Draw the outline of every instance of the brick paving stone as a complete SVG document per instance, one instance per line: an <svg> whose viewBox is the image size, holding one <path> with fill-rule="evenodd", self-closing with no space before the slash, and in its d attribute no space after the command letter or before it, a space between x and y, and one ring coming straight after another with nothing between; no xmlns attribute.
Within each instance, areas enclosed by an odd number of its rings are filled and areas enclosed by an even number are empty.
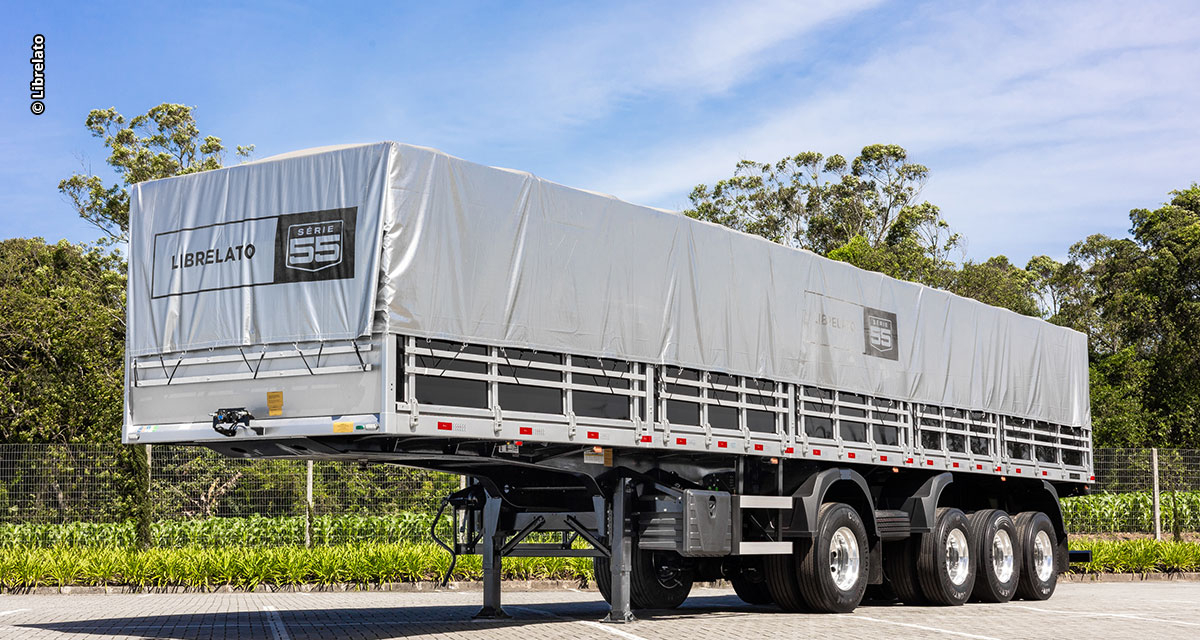
<svg viewBox="0 0 1200 640"><path fill-rule="evenodd" d="M634 625L597 625L607 608L594 591L506 592L505 605L513 619L500 621L471 620L481 603L480 592L350 592L90 594L0 595L0 638L163 638L179 640L309 640L415 638L434 640L557 640L564 637L585 640L729 640L737 638L764 640L816 637L953 638L1010 639L1080 637L1150 637L1156 640L1200 637L1200 582L1146 582L1138 583L1063 583L1050 601L940 608L874 604L863 606L851 615L785 614L771 607L746 606L727 589L696 589L683 607L674 611L640 611Z"/></svg>

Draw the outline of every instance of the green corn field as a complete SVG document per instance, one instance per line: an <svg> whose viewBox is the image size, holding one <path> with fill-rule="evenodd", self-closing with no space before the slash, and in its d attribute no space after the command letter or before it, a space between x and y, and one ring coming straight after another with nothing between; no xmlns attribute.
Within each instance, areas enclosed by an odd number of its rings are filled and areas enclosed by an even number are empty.
<svg viewBox="0 0 1200 640"><path fill-rule="evenodd" d="M155 521L151 527L154 546L161 548L288 547L305 545L305 516L250 517L219 517ZM402 512L388 515L317 515L311 521L311 545L328 546L357 542L394 543L427 542L433 514L426 512ZM1061 503L1067 528L1071 533L1144 533L1153 531L1152 497L1148 492L1104 493L1063 499ZM65 523L24 523L0 524L0 548L57 547L132 547L136 540L133 522L69 522ZM1164 531L1200 532L1200 491L1161 493L1162 526ZM449 536L449 518L442 518L439 532L444 538Z"/></svg>

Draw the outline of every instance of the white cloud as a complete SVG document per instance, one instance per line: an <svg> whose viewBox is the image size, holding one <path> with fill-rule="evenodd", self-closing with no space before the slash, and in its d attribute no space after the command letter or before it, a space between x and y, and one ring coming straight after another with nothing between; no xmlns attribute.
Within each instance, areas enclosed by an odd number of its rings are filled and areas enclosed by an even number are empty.
<svg viewBox="0 0 1200 640"><path fill-rule="evenodd" d="M695 4L636 3L616 8L605 3L593 13L573 14L570 22L532 34L514 34L512 51L475 61L473 74L463 78L460 91L479 103L467 112L458 126L463 136L493 135L504 138L557 131L605 117L626 101L652 95L670 94L695 100L726 92L754 76L761 68L788 60L780 47L831 21L853 15L877 4L882 0L821 0L803 3L774 0L768 2ZM794 55L799 48L792 46L785 54Z"/></svg>
<svg viewBox="0 0 1200 640"><path fill-rule="evenodd" d="M635 201L679 208L693 184L725 177L739 158L771 160L803 150L852 153L865 144L890 141L908 147L913 158L931 166L933 179L925 194L972 240L971 258L1006 252L1020 259L1081 238L1086 233L1123 229L1129 202L1152 206L1166 198L1166 191L1200 178L1193 150L1200 147L1200 83L1194 82L1200 63L1200 15L1169 6L1032 3L991 6L969 12L926 6L901 31L903 41L879 43L879 54L826 80L819 92L781 103L762 121L697 140L666 141L641 151L643 160L606 174L589 176L586 185Z"/></svg>

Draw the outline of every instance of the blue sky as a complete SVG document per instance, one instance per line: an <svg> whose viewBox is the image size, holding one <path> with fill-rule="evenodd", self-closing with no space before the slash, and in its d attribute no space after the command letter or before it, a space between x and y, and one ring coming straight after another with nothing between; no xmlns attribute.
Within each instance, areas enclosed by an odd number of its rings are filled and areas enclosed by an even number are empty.
<svg viewBox="0 0 1200 640"><path fill-rule="evenodd" d="M258 158L309 146L388 139L431 146L474 161L526 170L555 181L661 207L683 209L692 186L726 177L740 158L769 161L805 150L852 155L866 143L899 143L933 172L924 194L969 241L964 257L982 259L1002 253L1021 263L1034 254L1064 257L1070 244L1092 233L1124 234L1130 207L1154 207L1200 176L1200 9L1193 2L843 2L726 3L395 3L317 8L298 3L256 3L254 7L200 3L88 4L7 3L0 33L0 237L31 236L87 242L98 236L56 192L57 181L86 166L107 176L104 149L82 126L88 109L112 106L131 116L163 101L196 105L201 131L221 136L228 146L255 143ZM47 112L35 118L28 109L29 48L34 32L47 39Z"/></svg>

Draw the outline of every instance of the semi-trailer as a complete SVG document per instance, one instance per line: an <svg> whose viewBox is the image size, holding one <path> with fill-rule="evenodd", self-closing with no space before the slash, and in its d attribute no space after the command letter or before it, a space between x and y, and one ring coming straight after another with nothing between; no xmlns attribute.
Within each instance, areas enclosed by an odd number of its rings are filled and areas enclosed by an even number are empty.
<svg viewBox="0 0 1200 640"><path fill-rule="evenodd" d="M728 579L742 600L792 611L849 612L872 586L907 603L941 604L1049 598L1069 556L1059 497L1084 492L1093 478L1086 337L1069 329L662 210L552 183L526 173L477 165L427 148L387 142L311 149L212 171L136 184L131 191L124 443L196 445L239 458L345 459L459 473L470 481L442 503L454 536L441 542L451 554L483 554L483 616L502 616L500 558L531 555L593 557L596 582L614 621L631 620L633 608L675 608L698 580Z"/></svg>

